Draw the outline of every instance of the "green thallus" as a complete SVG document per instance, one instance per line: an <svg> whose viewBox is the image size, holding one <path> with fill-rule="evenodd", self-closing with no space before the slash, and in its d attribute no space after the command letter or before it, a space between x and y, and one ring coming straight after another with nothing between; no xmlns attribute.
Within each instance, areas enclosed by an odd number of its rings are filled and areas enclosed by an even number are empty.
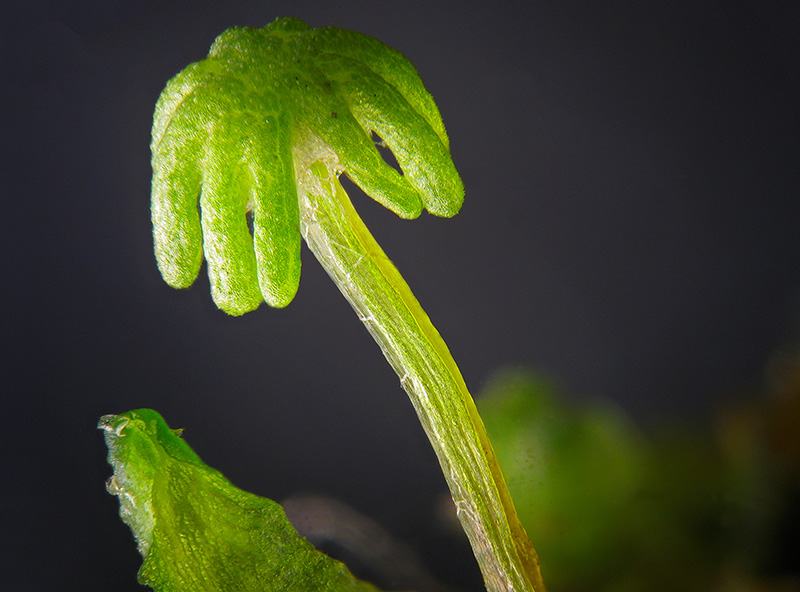
<svg viewBox="0 0 800 592"><path fill-rule="evenodd" d="M298 291L301 237L356 311L399 376L436 453L489 590L544 590L535 552L517 516L485 429L460 373L447 348L401 276L359 218L338 178L343 172L374 199L403 218L416 218L423 208L436 216L456 215L463 200L463 185L449 155L449 141L438 110L413 66L400 53L367 36L335 28L312 29L300 20L283 18L262 29L232 28L216 39L207 58L186 68L169 82L156 105L152 138L153 170L152 212L156 256L163 278L175 288L193 284L205 254L214 302L229 314L239 315L258 307L262 300L275 307L286 306ZM377 134L397 159L402 174L384 162L370 135Z"/></svg>
<svg viewBox="0 0 800 592"><path fill-rule="evenodd" d="M151 409L139 409L124 414L103 416L97 426L103 430L114 474L107 482L107 491L119 497L121 518L131 529L144 560L139 573L139 582L158 592L259 592L294 590L312 590L316 592L378 592L377 588L355 578L343 564L319 552L292 527L280 505L273 501L236 488L219 471L207 466L180 436L181 430L171 430L159 414Z"/></svg>

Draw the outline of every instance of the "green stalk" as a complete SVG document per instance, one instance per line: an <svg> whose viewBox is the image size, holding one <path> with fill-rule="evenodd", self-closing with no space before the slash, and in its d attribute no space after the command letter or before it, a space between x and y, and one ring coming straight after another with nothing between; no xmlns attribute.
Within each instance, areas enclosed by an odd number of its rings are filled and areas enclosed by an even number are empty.
<svg viewBox="0 0 800 592"><path fill-rule="evenodd" d="M303 153L295 152L295 167L299 195L301 232L309 248L355 310L397 374L415 409L438 458L453 498L458 516L471 544L489 591L544 591L537 555L518 517L487 434L459 370L446 345L398 271L371 235L352 205L338 178L341 168L332 151L315 139L297 144L311 148Z"/></svg>

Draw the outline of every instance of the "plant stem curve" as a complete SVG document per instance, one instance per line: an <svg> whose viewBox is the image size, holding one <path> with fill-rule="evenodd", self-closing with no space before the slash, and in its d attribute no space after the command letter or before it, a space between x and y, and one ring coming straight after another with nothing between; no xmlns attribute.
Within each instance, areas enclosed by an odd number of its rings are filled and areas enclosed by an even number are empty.
<svg viewBox="0 0 800 592"><path fill-rule="evenodd" d="M301 232L309 248L356 312L397 374L414 407L437 456L454 501L458 516L473 549L489 592L531 591L544 592L538 557L518 517L484 426L460 372L446 345L399 272L372 236L358 215L340 181L341 167L334 152L317 138L295 144L294 160L299 198Z"/></svg>

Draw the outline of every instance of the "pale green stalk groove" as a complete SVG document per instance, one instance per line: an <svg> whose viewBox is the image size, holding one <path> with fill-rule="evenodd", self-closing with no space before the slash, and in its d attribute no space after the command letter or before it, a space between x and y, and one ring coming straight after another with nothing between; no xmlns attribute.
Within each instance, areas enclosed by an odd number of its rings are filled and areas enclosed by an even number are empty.
<svg viewBox="0 0 800 592"><path fill-rule="evenodd" d="M340 168L335 154L317 140L295 144L305 146L306 152L295 151L301 232L309 248L355 310L397 374L415 409L438 458L455 503L459 518L471 544L489 591L544 591L536 553L518 518L484 427L461 375L446 345L398 271L373 238L353 207L338 179Z"/></svg>

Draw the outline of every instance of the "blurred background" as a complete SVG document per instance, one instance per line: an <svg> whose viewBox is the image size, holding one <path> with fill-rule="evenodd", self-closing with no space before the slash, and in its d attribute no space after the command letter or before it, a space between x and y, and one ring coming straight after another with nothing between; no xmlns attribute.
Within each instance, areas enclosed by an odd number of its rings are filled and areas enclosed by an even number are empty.
<svg viewBox="0 0 800 592"><path fill-rule="evenodd" d="M396 377L371 339L307 250L298 298L285 310L263 308L238 319L215 310L203 275L189 291L174 291L161 282L152 253L149 213L149 137L153 106L166 81L186 65L203 58L216 35L232 25L262 26L280 16L295 16L315 27L333 25L372 35L409 57L440 107L467 191L464 208L456 218L402 221L354 190L353 201L377 239L399 268L445 339L474 394L493 389L499 368L528 368L552 387L567 414L600 397L639 429L708 435L725 409L766 392L771 361L796 351L800 329L800 213L797 202L800 185L800 8L793 2L677 2L659 8L636 2L407 2L207 2L131 0L60 2L42 0L5 6L0 24L2 257L0 339L3 349L0 400L4 484L0 492L1 589L6 590L140 590L135 577L141 558L103 483L111 472L96 421L103 414L150 406L161 412L207 462L244 489L278 500L305 493L325 496L380 524L393 538L412 547L434 578L460 590L481 590L481 579L466 541L441 516L446 488L433 454ZM631 455L650 445L620 434ZM704 444L690 440L679 457L692 459ZM577 463L590 492L600 482ZM533 495L541 478L524 485ZM708 467L724 462L711 453Z"/></svg>

